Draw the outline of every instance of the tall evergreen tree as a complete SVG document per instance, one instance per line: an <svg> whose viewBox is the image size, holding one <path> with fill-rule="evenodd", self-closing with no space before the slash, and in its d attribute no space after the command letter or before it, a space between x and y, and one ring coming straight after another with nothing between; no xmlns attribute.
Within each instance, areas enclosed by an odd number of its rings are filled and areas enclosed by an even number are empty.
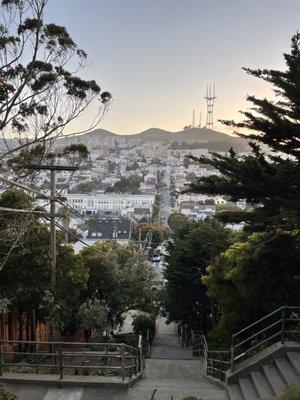
<svg viewBox="0 0 300 400"><path fill-rule="evenodd" d="M269 230L284 229L293 230L299 228L299 183L300 105L300 34L297 33L292 39L290 54L284 54L287 69L283 71L262 69L244 69L247 73L272 84L276 96L276 100L260 99L254 96L248 96L248 100L252 105L251 111L242 112L245 118L244 122L222 121L226 124L242 130L238 135L246 139L250 139L251 154L240 157L231 148L229 157L212 152L212 158L206 157L194 158L201 163L208 164L221 171L221 176L202 177L190 186L193 192L200 192L215 195L228 195L231 200L246 199L249 204L255 206L244 212L223 212L221 216L225 221L244 221L254 230Z"/></svg>
<svg viewBox="0 0 300 400"><path fill-rule="evenodd" d="M182 322L192 329L202 329L205 333L213 326L212 315L213 310L211 302L207 295L207 289L205 285L201 283L201 279L206 272L206 269L213 260L219 253L227 248L229 244L229 231L222 226L218 221L212 220L197 222L187 220L175 229L173 240L169 243L168 248L167 266L165 271L166 285L166 310L171 321Z"/></svg>

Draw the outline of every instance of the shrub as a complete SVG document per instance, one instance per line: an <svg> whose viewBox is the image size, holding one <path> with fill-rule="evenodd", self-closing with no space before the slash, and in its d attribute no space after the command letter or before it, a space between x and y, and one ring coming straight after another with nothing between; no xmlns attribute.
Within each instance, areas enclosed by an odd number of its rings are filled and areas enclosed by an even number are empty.
<svg viewBox="0 0 300 400"><path fill-rule="evenodd" d="M200 399L199 399L193 396L189 396L187 397L186 397L182 400L202 400Z"/></svg>
<svg viewBox="0 0 300 400"><path fill-rule="evenodd" d="M156 330L155 319L155 317L143 314L137 316L135 316L132 323L133 327L133 332L138 335L142 334L143 339L146 339L148 331L149 331L149 343L151 346L154 339L154 338Z"/></svg>
<svg viewBox="0 0 300 400"><path fill-rule="evenodd" d="M2 384L0 384L0 400L15 400L19 399L13 394L9 392L4 388Z"/></svg>
<svg viewBox="0 0 300 400"><path fill-rule="evenodd" d="M300 383L297 384L292 386L286 389L286 390L280 398L280 400L299 400L300 398Z"/></svg>

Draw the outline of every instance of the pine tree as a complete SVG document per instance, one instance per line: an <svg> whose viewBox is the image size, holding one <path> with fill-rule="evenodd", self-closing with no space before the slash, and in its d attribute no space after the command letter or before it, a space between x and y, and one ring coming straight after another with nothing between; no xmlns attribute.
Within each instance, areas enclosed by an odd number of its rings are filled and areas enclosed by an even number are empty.
<svg viewBox="0 0 300 400"><path fill-rule="evenodd" d="M245 69L247 73L272 84L277 100L260 99L254 96L248 96L248 100L252 105L251 111L242 112L245 118L241 124L233 121L223 121L225 124L243 130L237 135L249 140L252 151L248 156L239 156L231 149L228 157L213 152L211 158L207 157L193 158L203 164L208 164L220 171L222 176L201 177L196 183L191 185L191 191L217 195L227 195L233 201L244 198L250 206L246 211L236 212L223 212L220 216L223 220L235 222L244 221L254 230L274 230L278 229L293 230L299 226L299 182L300 106L300 34L297 33L292 39L290 54L284 54L287 69L284 71L260 69L255 70Z"/></svg>

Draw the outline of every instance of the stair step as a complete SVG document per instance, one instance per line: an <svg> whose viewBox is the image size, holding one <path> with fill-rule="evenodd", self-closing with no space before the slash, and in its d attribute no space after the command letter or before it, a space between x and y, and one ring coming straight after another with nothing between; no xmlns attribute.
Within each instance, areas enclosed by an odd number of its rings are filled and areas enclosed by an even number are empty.
<svg viewBox="0 0 300 400"><path fill-rule="evenodd" d="M288 386L292 385L299 380L291 365L286 358L275 358L275 364L279 371L284 381L286 382Z"/></svg>
<svg viewBox="0 0 300 400"><path fill-rule="evenodd" d="M269 398L274 396L274 393L268 381L261 371L254 371L252 372L251 373L251 378L260 398Z"/></svg>
<svg viewBox="0 0 300 400"><path fill-rule="evenodd" d="M241 391L245 400L251 400L256 399L258 398L258 394L256 389L255 387L249 378L241 378L237 381L239 381L239 385L241 389Z"/></svg>
<svg viewBox="0 0 300 400"><path fill-rule="evenodd" d="M300 375L300 353L294 352L287 352L287 356L289 360L289 361L293 367L297 374L298 375Z"/></svg>
<svg viewBox="0 0 300 400"><path fill-rule="evenodd" d="M228 394L228 399L233 400L244 400L244 398L240 388L238 385L239 384L235 384L233 385L232 385L227 388Z"/></svg>
<svg viewBox="0 0 300 400"><path fill-rule="evenodd" d="M271 386L276 396L280 396L284 391L286 387L286 386L281 377L279 374L278 370L272 365L265 365L262 367L263 371Z"/></svg>

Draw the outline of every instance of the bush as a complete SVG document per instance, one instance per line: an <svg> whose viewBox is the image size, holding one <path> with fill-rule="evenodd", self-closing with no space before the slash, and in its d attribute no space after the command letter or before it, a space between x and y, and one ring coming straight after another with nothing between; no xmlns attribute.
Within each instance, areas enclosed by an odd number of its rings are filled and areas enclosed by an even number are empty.
<svg viewBox="0 0 300 400"><path fill-rule="evenodd" d="M149 344L152 345L156 331L155 317L143 314L137 316L135 316L132 323L133 327L133 332L138 335L142 334L143 339L146 340L148 331L149 331Z"/></svg>
<svg viewBox="0 0 300 400"><path fill-rule="evenodd" d="M186 397L182 400L202 400L200 399L199 399L193 396L189 396L187 397Z"/></svg>
<svg viewBox="0 0 300 400"><path fill-rule="evenodd" d="M125 335L125 341L124 339L125 344L130 345L128 346L136 347L137 349L138 345L138 336L135 334L129 334Z"/></svg>
<svg viewBox="0 0 300 400"><path fill-rule="evenodd" d="M300 398L300 383L295 385L294 385L288 388L280 398L280 400L299 400Z"/></svg>
<svg viewBox="0 0 300 400"><path fill-rule="evenodd" d="M2 384L0 384L0 400L15 400L19 399L13 394L9 392L4 388Z"/></svg>

